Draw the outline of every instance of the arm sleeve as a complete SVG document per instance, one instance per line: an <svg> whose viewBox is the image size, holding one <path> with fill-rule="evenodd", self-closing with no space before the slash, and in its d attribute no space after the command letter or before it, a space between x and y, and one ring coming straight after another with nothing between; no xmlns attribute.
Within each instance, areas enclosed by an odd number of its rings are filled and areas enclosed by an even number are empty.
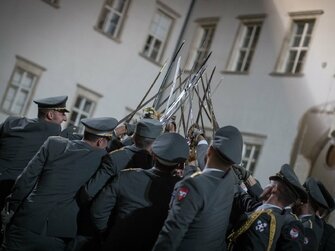
<svg viewBox="0 0 335 251"><path fill-rule="evenodd" d="M106 184L111 178L115 177L117 173L114 169L113 166L113 162L109 155L106 155L103 159L101 164L97 171L94 175L86 184L81 191L81 193L85 193L85 196L90 200L92 200L95 196Z"/></svg>
<svg viewBox="0 0 335 251"><path fill-rule="evenodd" d="M204 169L206 163L205 159L208 147L208 145L206 141L203 142L205 143L198 144L196 149L197 151L197 160L199 168L202 170Z"/></svg>
<svg viewBox="0 0 335 251"><path fill-rule="evenodd" d="M28 164L23 171L18 177L13 188L12 194L9 197L9 208L14 211L16 211L18 207L21 203L31 192L35 186L37 182L38 178L42 172L48 157L48 147L50 140L48 139L41 147L40 149Z"/></svg>
<svg viewBox="0 0 335 251"><path fill-rule="evenodd" d="M109 183L105 187L93 201L91 208L92 221L95 226L100 232L104 231L107 227L108 221L112 211L115 206L117 200L119 184L119 178L117 177L114 179Z"/></svg>
<svg viewBox="0 0 335 251"><path fill-rule="evenodd" d="M189 226L193 221L201 207L203 203L200 194L196 189L192 181L192 177L181 182L176 185L174 193L171 200L171 207L167 218L159 235L155 245L152 251L162 251L166 250L170 251L177 250L184 237L185 234L188 230Z"/></svg>

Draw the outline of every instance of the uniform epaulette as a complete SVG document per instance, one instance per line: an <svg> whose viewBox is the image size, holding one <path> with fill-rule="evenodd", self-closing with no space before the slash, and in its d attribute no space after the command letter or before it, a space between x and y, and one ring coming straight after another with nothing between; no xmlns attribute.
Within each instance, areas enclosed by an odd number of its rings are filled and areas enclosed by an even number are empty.
<svg viewBox="0 0 335 251"><path fill-rule="evenodd" d="M132 171L137 171L142 169L140 168L129 168L121 170L121 172Z"/></svg>
<svg viewBox="0 0 335 251"><path fill-rule="evenodd" d="M114 150L110 152L109 153L110 156L112 153L120 151L124 149L124 147L121 147L121 148Z"/></svg>
<svg viewBox="0 0 335 251"><path fill-rule="evenodd" d="M201 174L201 171L196 171L198 172L193 173L190 177L194 178L195 177Z"/></svg>

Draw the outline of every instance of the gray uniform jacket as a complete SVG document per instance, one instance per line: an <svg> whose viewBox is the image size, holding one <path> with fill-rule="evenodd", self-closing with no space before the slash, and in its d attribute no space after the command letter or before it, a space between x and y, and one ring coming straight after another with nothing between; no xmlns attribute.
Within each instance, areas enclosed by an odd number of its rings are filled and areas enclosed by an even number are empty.
<svg viewBox="0 0 335 251"><path fill-rule="evenodd" d="M93 202L91 209L94 224L98 230L103 231L107 229L108 236L104 246L111 250L150 250L155 242L168 213L169 204L175 183L181 179L177 176L173 176L168 172L163 172L155 168L147 170L139 169L128 169L121 171L119 175L109 183Z"/></svg>
<svg viewBox="0 0 335 251"><path fill-rule="evenodd" d="M216 170L208 170L201 173L197 173L177 183L171 203L171 207L168 216L160 233L157 241L153 249L154 251L175 250L186 251L190 250L195 251L207 251L226 250L225 237L234 196L234 188L235 180L232 169L224 173Z"/></svg>
<svg viewBox="0 0 335 251"><path fill-rule="evenodd" d="M82 197L90 200L105 186L107 182L113 178L123 169L136 168L148 169L152 167L152 158L148 151L139 148L134 145L131 145L112 152L104 158L98 171L90 180L81 191Z"/></svg>
<svg viewBox="0 0 335 251"><path fill-rule="evenodd" d="M6 119L4 123L0 125L0 180L15 180L48 137L59 135L61 131L61 126L54 123L47 122L41 119L29 119L22 117L17 117L11 116Z"/></svg>
<svg viewBox="0 0 335 251"><path fill-rule="evenodd" d="M77 224L76 219L79 208L76 201L76 194L80 187L85 184L98 168L101 161L102 156L108 153L104 150L94 148L83 141L76 140L72 141L61 137L50 137L42 146L38 152L29 163L17 180L10 198L10 208L16 210L13 220L13 224L39 234L46 231L46 235L58 237L67 237L71 238L75 236L77 231Z"/></svg>

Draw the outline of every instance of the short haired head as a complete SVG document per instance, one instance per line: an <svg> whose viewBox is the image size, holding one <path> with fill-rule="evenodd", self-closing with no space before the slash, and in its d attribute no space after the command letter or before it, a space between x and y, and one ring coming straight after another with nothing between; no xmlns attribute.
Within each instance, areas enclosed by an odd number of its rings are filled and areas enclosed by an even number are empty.
<svg viewBox="0 0 335 251"><path fill-rule="evenodd" d="M282 181L285 185L289 187L291 191L295 194L296 200L300 199L303 203L307 201L307 194L304 188L300 183L296 175L290 165L286 164L285 164L283 165L282 165L280 170L276 175L272 176L269 177L270 180L277 180Z"/></svg>
<svg viewBox="0 0 335 251"><path fill-rule="evenodd" d="M212 146L215 151L222 160L227 163L235 164L239 164L241 163L242 155L243 141L242 136L240 132L236 127L232 126L226 126L217 130L214 136L213 143L212 141Z"/></svg>
<svg viewBox="0 0 335 251"><path fill-rule="evenodd" d="M154 155L159 162L165 166L174 166L181 163L185 162L188 157L189 151L189 147L187 143L186 139L177 133L166 133L161 135L153 142L152 147L152 151Z"/></svg>

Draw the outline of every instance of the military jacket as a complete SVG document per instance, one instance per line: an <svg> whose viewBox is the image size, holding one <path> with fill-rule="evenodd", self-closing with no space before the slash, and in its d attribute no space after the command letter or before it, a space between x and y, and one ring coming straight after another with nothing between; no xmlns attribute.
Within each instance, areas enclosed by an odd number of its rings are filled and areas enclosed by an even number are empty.
<svg viewBox="0 0 335 251"><path fill-rule="evenodd" d="M256 209L254 212L246 214L246 218L241 220L241 221L232 233L228 236L229 246L229 250L237 251L241 250L249 250L266 251L275 250L277 241L280 235L281 229L284 222L284 217L282 214L282 209L273 205L265 204Z"/></svg>
<svg viewBox="0 0 335 251"><path fill-rule="evenodd" d="M296 215L292 212L291 208L288 207L283 210L284 220L284 222L279 239L278 239L276 247L276 251L290 251L288 250L296 251L303 250L304 237L304 228L302 224Z"/></svg>
<svg viewBox="0 0 335 251"><path fill-rule="evenodd" d="M13 224L27 229L33 232L40 234L46 230L46 235L50 236L71 238L75 236L77 231L77 214L79 210L76 200L76 194L80 187L85 184L98 168L101 161L102 156L108 153L104 150L94 148L83 141L77 140L71 141L59 136L57 137L50 137L42 146L38 152L29 163L17 180L10 198L10 208L16 211L13 220Z"/></svg>
<svg viewBox="0 0 335 251"><path fill-rule="evenodd" d="M0 180L15 180L39 149L46 139L50 136L56 136L60 134L61 130L61 126L54 123L47 122L41 119L30 119L22 117L9 116L4 123L0 125Z"/></svg>
<svg viewBox="0 0 335 251"><path fill-rule="evenodd" d="M177 183L175 189L172 199L169 213L155 245L153 251L176 250L184 251L189 250L198 251L207 251L226 250L225 237L234 196L234 188L235 180L232 169L225 172L213 169L206 169L201 173L197 173Z"/></svg>
<svg viewBox="0 0 335 251"><path fill-rule="evenodd" d="M324 229L322 237L320 242L319 251L330 251L335 250L335 229L332 225L328 224L323 221L324 223Z"/></svg>
<svg viewBox="0 0 335 251"><path fill-rule="evenodd" d="M126 147L114 151L104 158L99 169L92 179L87 183L84 189L82 189L82 193L85 193L89 200L93 198L106 184L106 183L117 175L122 169L137 168L148 169L152 167L152 158L148 151L139 148L134 145Z"/></svg>
<svg viewBox="0 0 335 251"><path fill-rule="evenodd" d="M103 231L107 230L108 236L104 244L104 249L117 250L151 250L161 228L168 213L169 203L175 183L180 180L180 178L154 168L148 170L138 169L126 169L121 171L119 175L108 184L93 202L91 210L94 224L98 230Z"/></svg>
<svg viewBox="0 0 335 251"><path fill-rule="evenodd" d="M309 251L318 250L320 242L322 237L323 231L323 224L322 219L315 215L307 215L300 218L300 219L304 227L304 233L305 233L304 237L303 250L305 251Z"/></svg>

